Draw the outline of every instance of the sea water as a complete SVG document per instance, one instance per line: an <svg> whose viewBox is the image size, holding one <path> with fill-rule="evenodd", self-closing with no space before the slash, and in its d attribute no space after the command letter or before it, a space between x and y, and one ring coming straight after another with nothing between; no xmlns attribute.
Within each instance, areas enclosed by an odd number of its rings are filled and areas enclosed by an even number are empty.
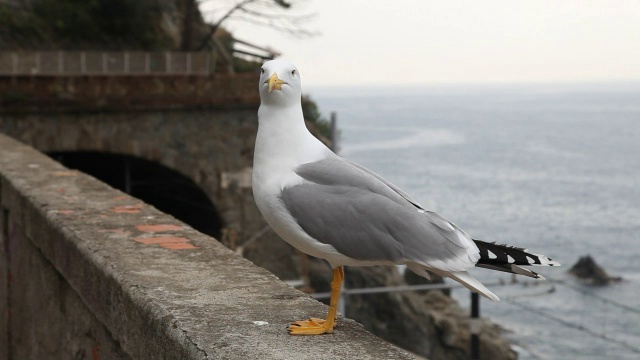
<svg viewBox="0 0 640 360"><path fill-rule="evenodd" d="M462 228L474 238L510 244L548 255L564 265L560 268L536 268L551 281L537 281L521 277L513 285L511 275L479 269L472 273L484 282L504 281L508 285L491 288L503 301L497 303L481 300L481 314L502 325L523 359L640 359L640 83L610 84L408 87L319 89L311 93L325 115L336 111L340 133L338 153L373 170L403 189L424 206L439 213ZM621 276L624 281L605 287L586 286L565 273L580 257L589 254L612 275ZM469 306L469 292L457 289L453 295L464 306Z"/></svg>

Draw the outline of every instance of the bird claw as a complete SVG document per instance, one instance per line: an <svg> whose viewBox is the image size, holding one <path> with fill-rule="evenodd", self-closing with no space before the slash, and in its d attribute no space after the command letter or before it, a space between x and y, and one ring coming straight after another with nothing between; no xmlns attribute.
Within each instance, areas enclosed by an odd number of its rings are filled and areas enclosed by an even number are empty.
<svg viewBox="0 0 640 360"><path fill-rule="evenodd" d="M317 318L312 318L305 320L292 322L288 328L289 334L294 335L316 335L328 333L332 333L335 325L335 321L333 324L329 324L326 320Z"/></svg>

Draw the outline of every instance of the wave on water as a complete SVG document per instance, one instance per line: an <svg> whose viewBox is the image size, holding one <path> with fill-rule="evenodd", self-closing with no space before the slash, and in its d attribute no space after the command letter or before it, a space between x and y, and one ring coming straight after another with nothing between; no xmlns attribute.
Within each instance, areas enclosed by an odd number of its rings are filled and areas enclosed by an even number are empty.
<svg viewBox="0 0 640 360"><path fill-rule="evenodd" d="M343 154L350 154L364 151L383 150L400 149L409 148L414 149L420 147L429 147L459 145L465 143L466 139L463 135L447 129L428 129L420 128L412 131L409 135L381 141L377 140L368 141L363 143L349 145L345 144L341 149Z"/></svg>

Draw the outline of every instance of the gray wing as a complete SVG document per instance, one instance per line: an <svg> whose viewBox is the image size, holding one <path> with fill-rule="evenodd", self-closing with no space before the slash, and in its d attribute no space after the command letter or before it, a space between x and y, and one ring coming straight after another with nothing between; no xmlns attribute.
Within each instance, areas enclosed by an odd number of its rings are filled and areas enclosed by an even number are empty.
<svg viewBox="0 0 640 360"><path fill-rule="evenodd" d="M477 250L468 236L451 223L434 213L426 211L397 188L372 172L336 156L312 163L302 165L294 171L307 181L282 190L281 198L285 206L304 231L320 242L331 245L342 254L357 260L370 261L390 261L396 263L415 261L432 265L443 270L462 271L472 267L477 259L474 254Z"/></svg>
<svg viewBox="0 0 640 360"><path fill-rule="evenodd" d="M396 186L380 176L374 172L358 164L342 158L344 161L373 176L386 185L394 191L416 207L420 209L425 210L421 205L414 200L407 194Z"/></svg>

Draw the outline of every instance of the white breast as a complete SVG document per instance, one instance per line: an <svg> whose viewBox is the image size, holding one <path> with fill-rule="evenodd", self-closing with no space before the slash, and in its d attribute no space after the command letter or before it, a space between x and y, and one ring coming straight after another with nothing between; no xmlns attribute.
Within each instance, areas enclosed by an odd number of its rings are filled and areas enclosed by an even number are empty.
<svg viewBox="0 0 640 360"><path fill-rule="evenodd" d="M338 253L333 246L321 243L306 234L291 215L280 199L281 190L300 183L306 181L294 173L294 169L303 164L321 160L333 154L328 148L308 132L301 117L301 110L299 114L285 114L300 117L295 121L289 121L281 116L274 118L267 116L260 116L260 124L257 136L254 158L253 179L252 178L254 198L259 209L268 223L280 237L304 253L336 262L343 256Z"/></svg>

